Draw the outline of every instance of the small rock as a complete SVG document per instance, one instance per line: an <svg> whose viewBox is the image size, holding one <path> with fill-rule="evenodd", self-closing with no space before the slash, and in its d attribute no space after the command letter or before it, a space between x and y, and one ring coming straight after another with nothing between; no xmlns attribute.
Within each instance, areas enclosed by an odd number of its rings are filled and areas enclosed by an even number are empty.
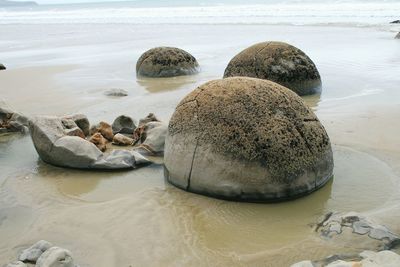
<svg viewBox="0 0 400 267"><path fill-rule="evenodd" d="M41 255L37 261L36 266L37 267L76 267L71 252L65 249L57 247L51 247L51 248L47 250Z"/></svg>
<svg viewBox="0 0 400 267"><path fill-rule="evenodd" d="M136 126L132 118L128 116L122 115L120 116L118 116L114 121L112 125L113 133L115 134L119 133L126 134L133 134L133 133L136 128Z"/></svg>
<svg viewBox="0 0 400 267"><path fill-rule="evenodd" d="M71 119L64 118L61 120L64 128L67 129L72 129L78 127L76 123Z"/></svg>
<svg viewBox="0 0 400 267"><path fill-rule="evenodd" d="M110 89L104 92L105 95L108 96L119 97L123 97L128 95L128 92L126 90L113 88L111 89Z"/></svg>
<svg viewBox="0 0 400 267"><path fill-rule="evenodd" d="M153 121L148 123L141 127L141 137L140 135L141 144L135 148L138 152L144 155L150 155L155 156L163 154L164 150L165 143L165 139L167 134L168 126L161 122L157 121Z"/></svg>
<svg viewBox="0 0 400 267"><path fill-rule="evenodd" d="M156 116L152 113L149 113L146 117L140 120L139 119L139 123L138 127L142 127L143 126L149 122L155 121L159 121Z"/></svg>
<svg viewBox="0 0 400 267"><path fill-rule="evenodd" d="M109 141L112 141L114 136L112 128L108 123L102 121L98 124L93 126L90 131L91 136L92 135L98 132L102 134L101 135Z"/></svg>
<svg viewBox="0 0 400 267"><path fill-rule="evenodd" d="M103 137L101 133L97 132L99 133L95 133L89 140L89 142L93 143L98 148L103 152L105 152L107 148L106 146L107 142L107 140Z"/></svg>
<svg viewBox="0 0 400 267"><path fill-rule="evenodd" d="M84 139L85 139L85 135L83 131L78 127L76 127L74 128L65 130L66 135L71 136L75 136L80 137Z"/></svg>
<svg viewBox="0 0 400 267"><path fill-rule="evenodd" d="M73 115L64 117L64 119L69 119L74 121L77 127L78 127L82 130L86 137L87 136L89 135L90 125L88 118L87 119L86 115L80 114L77 114Z"/></svg>
<svg viewBox="0 0 400 267"><path fill-rule="evenodd" d="M133 139L118 133L118 134L115 135L112 142L114 145L125 146L133 145L134 140Z"/></svg>
<svg viewBox="0 0 400 267"><path fill-rule="evenodd" d="M400 22L400 20L396 20L389 23L393 24L399 24Z"/></svg>
<svg viewBox="0 0 400 267"><path fill-rule="evenodd" d="M10 263L6 265L4 266L6 267L26 267L28 266L24 263L20 261L15 261Z"/></svg>
<svg viewBox="0 0 400 267"><path fill-rule="evenodd" d="M0 70L6 70L6 67L2 64L0 64Z"/></svg>
<svg viewBox="0 0 400 267"><path fill-rule="evenodd" d="M41 240L39 241L27 249L23 250L18 259L21 261L26 262L36 262L41 255L53 245L49 242L44 240Z"/></svg>

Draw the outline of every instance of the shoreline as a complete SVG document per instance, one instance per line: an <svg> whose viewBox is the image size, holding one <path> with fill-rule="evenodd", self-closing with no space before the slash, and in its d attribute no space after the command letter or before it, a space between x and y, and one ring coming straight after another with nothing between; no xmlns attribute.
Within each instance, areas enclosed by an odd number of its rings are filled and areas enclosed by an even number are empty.
<svg viewBox="0 0 400 267"><path fill-rule="evenodd" d="M83 29L65 27L61 25L46 30L38 35L50 42L37 41L29 32L1 37L14 40L15 50L9 54L5 49L3 53L11 68L0 74L1 93L10 95L9 104L19 110L31 114L64 115L70 113L85 113L92 122L101 119L108 121L124 112L137 119L152 111L166 122L180 99L204 81L221 77L226 63L235 53L251 43L271 37L298 44L309 52L321 71L324 87L321 95L305 98L325 127L335 148L335 176L332 182L309 196L294 201L275 204L258 204L226 202L184 192L165 183L160 165L124 173L83 172L52 167L40 161L28 137L1 142L0 165L8 166L0 179L0 213L5 216L0 228L0 236L5 237L0 247L0 258L12 261L23 246L45 239L71 250L81 266L116 266L153 264L159 266L200 266L215 263L225 266L238 264L255 265L273 261L278 267L307 259L321 259L332 253L346 252L346 248L318 239L307 224L315 222L320 215L331 209L349 210L354 208L367 214L399 233L400 207L398 194L400 190L400 150L395 147L400 126L397 122L400 112L399 98L394 86L400 79L394 78L399 69L396 65L400 60L398 45L385 38L389 33L373 30L353 29L273 26L266 29L259 26L239 27L234 31L224 27L186 25L165 33L166 26L149 33L150 26L144 29L125 27L114 29L115 25L105 26L103 36L97 36L91 27ZM192 51L198 57L203 72L198 75L170 80L136 80L134 65L137 55L148 47L165 43L175 43ZM128 96L121 98L109 98L102 93L112 87L121 88L129 92ZM242 39L233 44L234 32L246 34ZM376 94L363 95L364 90L380 89ZM38 26L33 25L22 29L27 31ZM83 40L71 40L84 35ZM0 42L0 48L7 45ZM366 57L372 51L374 56ZM175 39L177 33L183 35Z"/></svg>

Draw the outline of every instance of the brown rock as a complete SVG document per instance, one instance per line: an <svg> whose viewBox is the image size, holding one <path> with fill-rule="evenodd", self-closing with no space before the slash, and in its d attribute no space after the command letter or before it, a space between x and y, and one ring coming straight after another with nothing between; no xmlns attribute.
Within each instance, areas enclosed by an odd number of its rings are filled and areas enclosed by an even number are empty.
<svg viewBox="0 0 400 267"><path fill-rule="evenodd" d="M133 139L119 133L115 135L112 142L114 145L125 146L133 145L134 141Z"/></svg>
<svg viewBox="0 0 400 267"><path fill-rule="evenodd" d="M70 129L66 129L65 131L66 135L71 136L75 136L80 137L84 139L86 138L84 132L78 127L77 127Z"/></svg>
<svg viewBox="0 0 400 267"><path fill-rule="evenodd" d="M231 60L225 70L224 77L242 76L263 79L273 81L286 87L294 91L299 95L308 95L321 91L321 80L320 75L315 65L309 57L301 50L289 44L281 42L262 42L254 45L242 51Z"/></svg>
<svg viewBox="0 0 400 267"><path fill-rule="evenodd" d="M165 174L168 181L177 186L188 191L231 200L250 201L275 201L295 198L312 192L323 186L332 177L333 167L333 159L331 146L328 135L316 116L300 97L288 89L273 82L254 78L236 77L211 81L202 85L184 98L177 107L170 121L165 144L164 160L165 164Z"/></svg>
<svg viewBox="0 0 400 267"><path fill-rule="evenodd" d="M103 137L101 133L97 132L98 133L93 134L89 140L92 143L103 152L105 152L107 148L106 146L107 142L107 140Z"/></svg>
<svg viewBox="0 0 400 267"><path fill-rule="evenodd" d="M139 59L136 66L136 72L138 76L153 77L169 77L194 74L198 72L198 64L196 59L192 55L185 51L181 49L173 47L156 47L145 52Z"/></svg>
<svg viewBox="0 0 400 267"><path fill-rule="evenodd" d="M109 141L112 141L114 136L112 128L108 123L102 121L98 124L93 126L90 131L91 136L92 135L95 133L101 133L101 135Z"/></svg>

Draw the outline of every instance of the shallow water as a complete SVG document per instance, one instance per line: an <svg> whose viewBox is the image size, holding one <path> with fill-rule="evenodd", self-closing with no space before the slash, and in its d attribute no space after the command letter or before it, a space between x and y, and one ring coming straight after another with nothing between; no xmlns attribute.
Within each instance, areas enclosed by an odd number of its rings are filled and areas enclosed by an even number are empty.
<svg viewBox="0 0 400 267"><path fill-rule="evenodd" d="M9 70L0 73L0 92L15 108L29 114L66 114L80 112L87 114L92 122L100 120L110 121L122 113L138 118L153 112L167 122L179 100L201 83L221 77L227 63L234 54L253 43L266 40L282 40L295 44L307 52L317 65L323 78L323 90L321 95L304 97L305 102L316 112L330 135L334 150L335 167L333 180L320 190L306 197L288 202L273 204L258 204L227 202L187 193L164 182L162 165L158 164L132 171L116 172L90 172L52 167L39 160L29 137L13 136L0 136L0 264L13 259L20 248L41 239L46 239L71 250L82 266L284 266L305 259L317 259L349 249L321 240L314 234L311 225L327 211L356 211L378 215L373 218L400 232L399 216L400 186L400 148L394 145L397 139L400 99L397 85L400 81L400 52L397 40L392 39L391 33L370 29L330 27L300 27L253 25L232 27L225 25L140 26L136 25L83 25L79 26L49 25L45 29L37 26L21 25L2 25L0 32L0 47L2 62L9 66ZM157 80L153 79L137 80L134 73L135 63L141 52L151 47L164 44L179 46L193 53L201 64L202 72L198 75ZM122 98L107 98L103 92L114 87L129 90L129 96ZM364 249L356 246L355 251Z"/></svg>

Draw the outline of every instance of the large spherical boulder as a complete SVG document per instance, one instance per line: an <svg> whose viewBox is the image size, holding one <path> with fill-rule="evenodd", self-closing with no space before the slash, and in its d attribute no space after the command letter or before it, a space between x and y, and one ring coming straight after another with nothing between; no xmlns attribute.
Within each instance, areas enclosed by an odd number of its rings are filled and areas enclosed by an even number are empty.
<svg viewBox="0 0 400 267"><path fill-rule="evenodd" d="M254 45L242 51L231 60L225 70L224 77L243 76L270 80L282 85L294 91L299 95L308 95L321 91L321 80L320 75L313 61L301 50L289 44L281 42L262 42Z"/></svg>
<svg viewBox="0 0 400 267"><path fill-rule="evenodd" d="M298 197L309 193L321 187L332 177L333 161L331 146L328 135L316 116L297 95L288 89L273 82L259 79L240 77L234 77L209 82L197 88L180 102L171 118L166 139L164 157L166 178L171 183L185 190L224 199L256 202L284 200Z"/></svg>
<svg viewBox="0 0 400 267"><path fill-rule="evenodd" d="M185 75L190 75L198 72L198 68L199 66L197 60L192 55L185 51L181 49L172 47L156 47L145 52L139 59L136 66L136 71L138 76L153 77L169 77Z"/></svg>

